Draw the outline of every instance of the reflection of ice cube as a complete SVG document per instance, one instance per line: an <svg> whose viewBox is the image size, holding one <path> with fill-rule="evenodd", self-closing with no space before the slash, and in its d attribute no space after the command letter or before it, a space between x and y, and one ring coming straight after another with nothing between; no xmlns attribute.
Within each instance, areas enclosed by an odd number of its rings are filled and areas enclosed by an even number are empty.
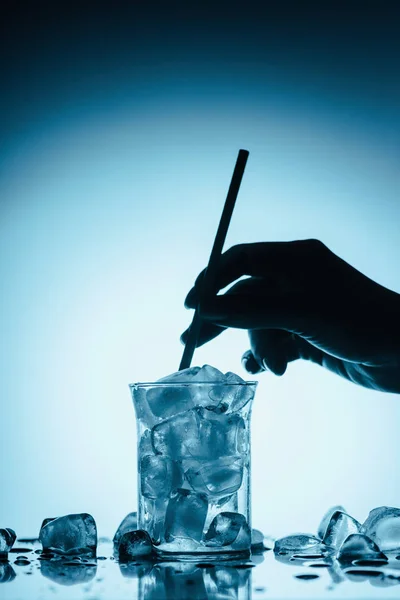
<svg viewBox="0 0 400 600"><path fill-rule="evenodd" d="M183 461L183 467L185 470L185 476L192 488L196 491L205 493L208 496L227 496L232 494L240 488L243 476L243 459L240 455L223 457L212 461L197 461L195 460Z"/></svg>
<svg viewBox="0 0 400 600"><path fill-rule="evenodd" d="M202 570L192 565L181 563L160 563L155 568L159 571L165 587L166 597L171 600L188 600L188 598L195 600L202 600L207 599L207 595L204 583Z"/></svg>
<svg viewBox="0 0 400 600"><path fill-rule="evenodd" d="M138 530L133 531L128 531L121 536L118 547L118 552L119 560L128 561L139 556L147 556L151 554L153 550L152 544L149 535L146 531Z"/></svg>
<svg viewBox="0 0 400 600"><path fill-rule="evenodd" d="M16 534L14 530L10 528L0 529L0 561L6 559L8 554L14 543L16 539Z"/></svg>
<svg viewBox="0 0 400 600"><path fill-rule="evenodd" d="M352 534L343 543L337 556L339 561L344 562L353 560L357 558L386 558L374 541L364 534Z"/></svg>
<svg viewBox="0 0 400 600"><path fill-rule="evenodd" d="M137 516L137 512L131 512L123 519L118 528L114 536L113 540L113 544L118 545L122 535L130 531L134 531L137 529L138 521Z"/></svg>
<svg viewBox="0 0 400 600"><path fill-rule="evenodd" d="M41 530L39 536L43 549L47 549L60 554L74 554L89 553L95 555L97 543L97 531L95 522L92 516L86 513L80 514L71 514L57 518L47 523Z"/></svg>
<svg viewBox="0 0 400 600"><path fill-rule="evenodd" d="M334 506L327 511L324 515L318 528L318 535L322 540L325 535L328 525L333 515L336 511L340 511L344 513L346 513L345 507L344 509L343 506L337 505L338 506Z"/></svg>
<svg viewBox="0 0 400 600"><path fill-rule="evenodd" d="M82 564L66 565L64 561L59 560L55 561L43 560L40 563L40 573L44 576L58 584L66 586L87 583L96 577L97 567L95 564L88 565Z"/></svg>
<svg viewBox="0 0 400 600"><path fill-rule="evenodd" d="M208 507L206 495L193 492L183 489L179 489L176 495L170 499L166 513L165 524L165 538L168 541L175 537L188 538L199 541L202 537L203 529L206 518Z"/></svg>
<svg viewBox="0 0 400 600"><path fill-rule="evenodd" d="M164 498L168 497L174 487L179 487L181 481L180 472L176 463L167 457L158 455L152 456L142 456L140 463L141 493L148 498Z"/></svg>
<svg viewBox="0 0 400 600"><path fill-rule="evenodd" d="M1 562L1 559L0 561L0 583L6 583L10 582L14 580L16 576L16 574L14 570L11 565L7 562Z"/></svg>
<svg viewBox="0 0 400 600"><path fill-rule="evenodd" d="M327 527L323 541L327 546L331 546L338 550L339 550L344 541L352 534L359 533L361 528L361 524L345 512L340 511L336 511L332 516Z"/></svg>
<svg viewBox="0 0 400 600"><path fill-rule="evenodd" d="M251 532L244 515L239 513L221 512L213 519L204 539L206 546L214 547L231 546L237 549L245 549L250 547L251 539Z"/></svg>
<svg viewBox="0 0 400 600"><path fill-rule="evenodd" d="M319 553L323 552L326 547L321 541L320 539L310 534L294 534L282 538L275 541L274 550L275 553L286 553L299 552L304 553L306 552Z"/></svg>
<svg viewBox="0 0 400 600"><path fill-rule="evenodd" d="M362 532L364 533L377 543L381 550L387 551L400 549L400 509L386 506L383 506L373 509L370 513L362 528Z"/></svg>

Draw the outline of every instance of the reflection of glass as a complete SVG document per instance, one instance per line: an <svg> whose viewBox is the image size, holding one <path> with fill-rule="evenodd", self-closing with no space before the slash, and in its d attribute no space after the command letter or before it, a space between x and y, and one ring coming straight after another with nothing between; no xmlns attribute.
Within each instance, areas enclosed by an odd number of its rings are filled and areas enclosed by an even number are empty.
<svg viewBox="0 0 400 600"><path fill-rule="evenodd" d="M55 582L62 585L68 586L90 582L96 575L97 569L97 565L93 564L89 565L81 564L72 564L59 559L53 560L40 560L40 566L41 574Z"/></svg>
<svg viewBox="0 0 400 600"><path fill-rule="evenodd" d="M233 566L218 564L200 568L193 563L173 562L165 562L156 564L150 573L139 580L139 600L187 600L188 598L206 600L249 600L251 585L251 569L240 569Z"/></svg>
<svg viewBox="0 0 400 600"><path fill-rule="evenodd" d="M131 389L137 420L138 446L138 528L148 531L158 554L170 553L178 555L197 554L216 555L249 554L251 540L250 489L250 420L252 404L257 383L181 382L165 383L131 384Z"/></svg>

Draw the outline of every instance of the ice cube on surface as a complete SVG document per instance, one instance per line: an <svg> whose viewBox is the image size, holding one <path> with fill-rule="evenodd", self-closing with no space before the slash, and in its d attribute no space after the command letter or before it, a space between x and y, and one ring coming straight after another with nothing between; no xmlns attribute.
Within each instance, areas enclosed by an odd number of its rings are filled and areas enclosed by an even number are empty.
<svg viewBox="0 0 400 600"><path fill-rule="evenodd" d="M302 553L320 553L327 549L326 547L319 538L310 534L294 534L279 539L275 541L274 548L274 553L291 553L295 552Z"/></svg>
<svg viewBox="0 0 400 600"><path fill-rule="evenodd" d="M363 558L367 559L376 558L386 559L387 557L381 552L379 548L373 540L364 534L351 534L342 545L337 556L338 560L342 562L351 561L358 558L359 559Z"/></svg>
<svg viewBox="0 0 400 600"><path fill-rule="evenodd" d="M229 546L235 547L237 550L249 548L251 541L251 532L245 517L241 513L225 512L221 512L215 516L204 538L206 546L214 547Z"/></svg>
<svg viewBox="0 0 400 600"><path fill-rule="evenodd" d="M379 547L382 551L400 550L400 509L392 507L383 506L374 509L370 512L368 517L362 527L362 532L373 540Z"/></svg>
<svg viewBox="0 0 400 600"><path fill-rule="evenodd" d="M221 497L231 495L240 488L243 476L243 458L239 455L220 457L213 461L197 461L195 460L183 461L183 467L185 470L185 477L193 489L198 492L202 492L211 497Z"/></svg>
<svg viewBox="0 0 400 600"><path fill-rule="evenodd" d="M331 546L338 550L339 550L344 541L352 534L360 533L361 528L361 524L352 517L346 513L341 511L335 511L332 516L327 527L323 541L327 546Z"/></svg>
<svg viewBox="0 0 400 600"><path fill-rule="evenodd" d="M123 534L119 540L118 551L119 560L124 561L128 561L139 556L149 556L153 551L151 540L148 533L142 530L136 530L132 531L129 531Z"/></svg>
<svg viewBox="0 0 400 600"><path fill-rule="evenodd" d="M14 530L10 528L4 528L0 530L0 561L6 559L8 554L14 543L16 539L16 534Z"/></svg>
<svg viewBox="0 0 400 600"><path fill-rule="evenodd" d="M332 517L335 512L340 511L344 513L346 513L346 509L342 506L340 505L336 505L338 506L334 506L327 511L324 515L318 528L318 535L322 540L325 535L328 525Z"/></svg>
<svg viewBox="0 0 400 600"><path fill-rule="evenodd" d="M170 499L166 513L165 522L165 537L167 541L177 537L186 538L190 538L197 541L201 540L208 509L208 504L207 497L203 494L196 493L183 489L178 489L176 495Z"/></svg>
<svg viewBox="0 0 400 600"><path fill-rule="evenodd" d="M173 488L179 487L182 479L177 465L174 461L167 457L158 455L152 456L142 456L140 464L141 493L148 498L165 498L169 496Z"/></svg>
<svg viewBox="0 0 400 600"><path fill-rule="evenodd" d="M255 551L264 549L264 534L259 530L253 528L251 531L251 547L252 551Z"/></svg>
<svg viewBox="0 0 400 600"><path fill-rule="evenodd" d="M122 535L130 531L133 531L137 529L138 521L137 512L131 512L123 519L118 528L114 536L113 540L114 544L119 544L120 538L121 540Z"/></svg>
<svg viewBox="0 0 400 600"><path fill-rule="evenodd" d="M45 526L40 529L39 538L44 550L49 550L56 553L63 554L77 554L86 553L95 555L97 544L97 530L95 522L92 516L86 513L80 514L72 514L60 517L48 522Z"/></svg>

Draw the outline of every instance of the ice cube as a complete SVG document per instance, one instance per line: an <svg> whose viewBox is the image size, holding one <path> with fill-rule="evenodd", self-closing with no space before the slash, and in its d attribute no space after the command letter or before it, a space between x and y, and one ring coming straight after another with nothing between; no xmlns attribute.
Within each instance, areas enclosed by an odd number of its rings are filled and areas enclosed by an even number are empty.
<svg viewBox="0 0 400 600"><path fill-rule="evenodd" d="M146 429L142 435L141 436L139 444L138 452L138 456L141 457L149 455L153 455L155 454L154 449L152 443L151 431L147 429Z"/></svg>
<svg viewBox="0 0 400 600"><path fill-rule="evenodd" d="M142 530L136 530L134 531L128 531L121 536L118 547L118 552L119 560L124 561L128 561L139 556L149 556L153 551L151 540L148 533Z"/></svg>
<svg viewBox="0 0 400 600"><path fill-rule="evenodd" d="M326 550L326 547L320 539L310 534L294 534L276 540L274 546L274 552L285 554L296 552L303 553L321 553Z"/></svg>
<svg viewBox="0 0 400 600"><path fill-rule="evenodd" d="M179 413L184 412L194 407L190 386L183 385L179 386L156 385L147 389L147 401L152 412L155 416L164 419L171 417Z"/></svg>
<svg viewBox="0 0 400 600"><path fill-rule="evenodd" d="M241 416L237 414L218 414L204 408L198 408L197 411L199 422L199 430L202 443L211 455L213 459L217 457L233 455L238 453L243 454L248 450L248 446L245 423Z"/></svg>
<svg viewBox="0 0 400 600"><path fill-rule="evenodd" d="M352 534L360 533L361 528L361 524L352 517L346 513L338 510L339 511L334 512L329 522L324 536L323 541L327 546L331 546L338 550L339 550L344 541Z"/></svg>
<svg viewBox="0 0 400 600"><path fill-rule="evenodd" d="M387 557L381 552L379 548L373 540L364 534L351 534L344 542L341 547L337 556L338 560L341 562L351 561L358 558L368 559L375 558L386 559Z"/></svg>
<svg viewBox="0 0 400 600"><path fill-rule="evenodd" d="M178 489L177 494L170 499L167 510L165 520L165 537L167 541L172 541L173 538L181 537L182 538L190 538L199 542L202 537L204 524L206 519L208 507L207 497L203 494L196 493L183 489Z"/></svg>
<svg viewBox="0 0 400 600"><path fill-rule="evenodd" d="M127 516L123 519L118 528L114 536L113 541L114 545L118 545L122 536L126 533L130 531L135 531L137 528L138 520L137 516L137 512L132 512L127 514Z"/></svg>
<svg viewBox="0 0 400 600"><path fill-rule="evenodd" d="M332 517L335 512L340 511L344 513L346 513L346 509L342 506L340 505L336 505L338 506L334 506L327 511L324 515L318 528L318 532L317 535L322 539L324 538L328 525Z"/></svg>
<svg viewBox="0 0 400 600"><path fill-rule="evenodd" d="M252 552L256 552L265 549L264 544L264 534L259 530L253 528L251 531L251 548Z"/></svg>
<svg viewBox="0 0 400 600"><path fill-rule="evenodd" d="M50 521L40 530L39 539L42 544L44 550L48 550L60 554L80 554L85 553L95 555L97 544L97 531L95 522L92 516L86 513L80 514L72 514L56 518Z"/></svg>
<svg viewBox="0 0 400 600"><path fill-rule="evenodd" d="M167 498L170 494L173 488L179 488L182 480L180 471L176 463L167 457L157 455L155 456L143 456L140 462L141 491L143 495L148 498Z"/></svg>
<svg viewBox="0 0 400 600"><path fill-rule="evenodd" d="M164 540L164 532L165 516L169 500L164 498L154 499L149 499L143 496L142 501L142 526L149 534L152 540L153 544L158 545Z"/></svg>
<svg viewBox="0 0 400 600"><path fill-rule="evenodd" d="M251 532L245 517L241 513L225 512L220 512L213 520L205 536L205 544L210 547L231 546L237 549L249 549L251 541Z"/></svg>
<svg viewBox="0 0 400 600"><path fill-rule="evenodd" d="M226 496L232 494L240 488L243 476L243 458L239 455L233 455L206 462L193 460L183 461L183 465L185 476L190 485L195 491L204 493L210 497L217 497Z"/></svg>
<svg viewBox="0 0 400 600"><path fill-rule="evenodd" d="M193 378L193 381L200 382L208 382L219 381L224 382L225 378L224 374L216 368L206 364L201 367L198 371Z"/></svg>
<svg viewBox="0 0 400 600"><path fill-rule="evenodd" d="M202 441L200 437L198 416L196 410L191 410L186 412L165 420L154 427L151 432L153 448L157 454L165 455L177 460L185 458L189 456L202 456L207 449L203 448Z"/></svg>
<svg viewBox="0 0 400 600"><path fill-rule="evenodd" d="M16 534L14 530L10 528L0 529L0 560L7 560L7 556L14 543L16 539Z"/></svg>
<svg viewBox="0 0 400 600"><path fill-rule="evenodd" d="M384 551L388 551L400 549L400 509L386 506L382 506L374 509L370 512L368 517L362 527L362 532L376 542L380 549Z"/></svg>

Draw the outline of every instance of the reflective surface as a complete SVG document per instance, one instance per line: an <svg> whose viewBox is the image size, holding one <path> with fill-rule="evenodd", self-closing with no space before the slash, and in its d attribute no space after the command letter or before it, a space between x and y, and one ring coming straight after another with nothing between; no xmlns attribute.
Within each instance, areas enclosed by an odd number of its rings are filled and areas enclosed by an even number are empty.
<svg viewBox="0 0 400 600"><path fill-rule="evenodd" d="M390 556L388 564L354 564L343 566L327 557L313 556L295 558L288 555L274 555L272 551L252 555L249 560L211 563L160 562L138 561L120 565L113 557L112 541L100 537L97 559L71 558L63 562L53 556L40 555L40 544L36 541L17 540L7 563L0 563L0 597L4 600L45 600L53 597L62 600L84 599L89 600L149 600L247 600L312 598L349 599L398 598L400 594L400 562L394 553Z"/></svg>

